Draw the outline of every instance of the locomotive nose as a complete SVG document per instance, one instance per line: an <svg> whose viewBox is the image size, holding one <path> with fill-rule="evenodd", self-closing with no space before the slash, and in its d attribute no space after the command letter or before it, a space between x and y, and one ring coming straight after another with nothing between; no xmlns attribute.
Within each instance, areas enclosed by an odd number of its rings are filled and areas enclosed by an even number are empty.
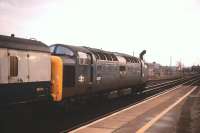
<svg viewBox="0 0 200 133"><path fill-rule="evenodd" d="M63 63L61 58L56 56L51 56L51 95L54 101L58 101L57 102L62 100L62 88L63 88L62 86L63 82L62 84L63 80L62 82L63 72Z"/></svg>

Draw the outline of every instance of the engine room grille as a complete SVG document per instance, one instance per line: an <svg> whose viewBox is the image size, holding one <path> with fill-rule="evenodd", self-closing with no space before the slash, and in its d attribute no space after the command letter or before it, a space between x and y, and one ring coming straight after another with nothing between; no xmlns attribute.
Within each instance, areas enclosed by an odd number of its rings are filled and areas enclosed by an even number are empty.
<svg viewBox="0 0 200 133"><path fill-rule="evenodd" d="M63 74L63 87L74 87L75 85L75 67L73 66L64 66L63 69L64 67Z"/></svg>

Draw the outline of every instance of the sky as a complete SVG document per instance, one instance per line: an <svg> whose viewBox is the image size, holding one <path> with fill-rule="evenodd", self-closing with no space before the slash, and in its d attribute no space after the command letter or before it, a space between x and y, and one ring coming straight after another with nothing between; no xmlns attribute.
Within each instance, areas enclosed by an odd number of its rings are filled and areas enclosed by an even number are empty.
<svg viewBox="0 0 200 133"><path fill-rule="evenodd" d="M188 66L200 64L200 0L0 0L0 35L9 35L13 33L18 37L29 38L34 38L49 45L56 43L71 44L69 45L87 46L115 52L120 52L138 56L141 51L145 49L148 51L144 58L148 62L152 62L154 61L163 65L170 65L170 57L172 57L172 65L176 65L179 60L186 66Z"/></svg>

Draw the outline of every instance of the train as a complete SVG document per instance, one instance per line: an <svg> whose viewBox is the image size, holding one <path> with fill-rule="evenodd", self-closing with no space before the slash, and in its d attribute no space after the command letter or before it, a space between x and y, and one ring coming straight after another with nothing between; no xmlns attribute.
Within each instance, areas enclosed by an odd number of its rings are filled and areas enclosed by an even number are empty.
<svg viewBox="0 0 200 133"><path fill-rule="evenodd" d="M107 94L113 91L119 91L119 92L125 88L130 88L133 93L139 92L143 90L146 83L148 74L147 66L142 58L147 51L142 51L139 58L126 54L114 52L106 51L99 49L82 46L75 46L63 44L54 44L49 46L39 41L31 39L17 38L13 34L10 36L0 35L0 105L34 102L33 101L49 100L56 103L66 103L72 99L79 99L82 97L91 97L99 95L99 96Z"/></svg>

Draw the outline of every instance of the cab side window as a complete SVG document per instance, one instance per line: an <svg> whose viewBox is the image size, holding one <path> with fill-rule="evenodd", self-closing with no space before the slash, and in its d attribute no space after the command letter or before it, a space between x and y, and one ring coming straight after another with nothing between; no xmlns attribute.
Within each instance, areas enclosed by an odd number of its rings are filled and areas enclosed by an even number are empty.
<svg viewBox="0 0 200 133"><path fill-rule="evenodd" d="M10 77L17 77L18 75L18 58L15 56L10 56Z"/></svg>
<svg viewBox="0 0 200 133"><path fill-rule="evenodd" d="M91 57L89 56L90 55L82 52L78 52L78 60L79 64L83 65L87 65L91 63Z"/></svg>

